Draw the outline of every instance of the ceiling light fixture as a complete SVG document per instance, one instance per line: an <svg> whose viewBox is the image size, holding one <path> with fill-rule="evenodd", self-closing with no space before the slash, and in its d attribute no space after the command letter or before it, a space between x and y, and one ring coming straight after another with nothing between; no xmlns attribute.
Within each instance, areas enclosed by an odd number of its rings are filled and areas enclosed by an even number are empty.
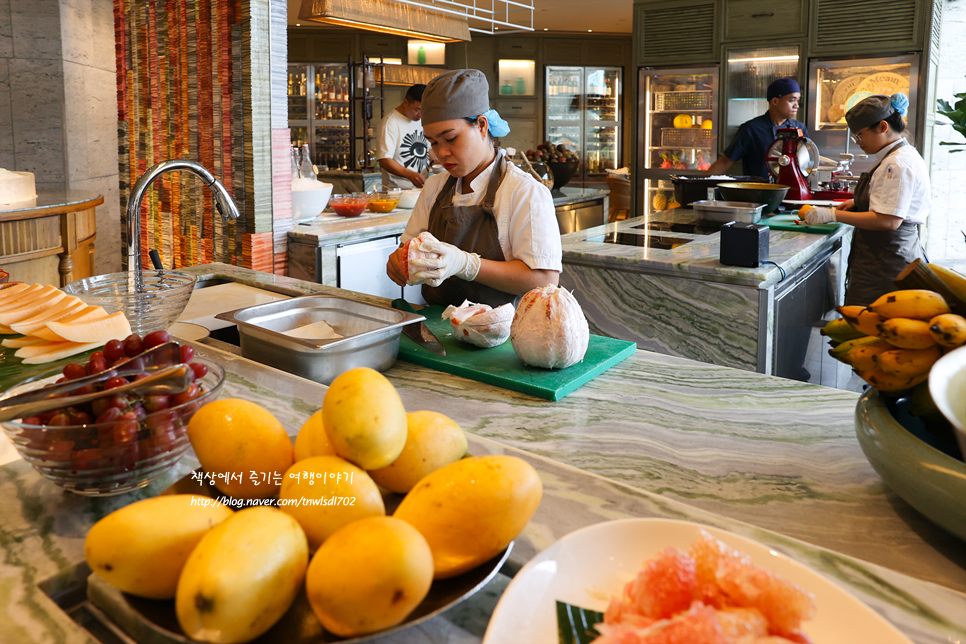
<svg viewBox="0 0 966 644"><path fill-rule="evenodd" d="M425 6L386 0L301 0L299 19L427 40L434 42L454 42L471 40L467 18L445 11L438 11Z"/></svg>

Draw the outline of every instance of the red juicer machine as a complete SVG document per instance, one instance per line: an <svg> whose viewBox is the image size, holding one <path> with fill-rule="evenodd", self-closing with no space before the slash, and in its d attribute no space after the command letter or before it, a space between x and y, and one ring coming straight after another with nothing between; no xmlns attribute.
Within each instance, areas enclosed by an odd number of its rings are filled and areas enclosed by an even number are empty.
<svg viewBox="0 0 966 644"><path fill-rule="evenodd" d="M789 189L785 197L789 200L844 200L853 198L849 183L835 181L835 175L841 173L848 175L851 158L835 166L833 161L828 161L834 165L820 167L822 159L816 144L804 136L799 128L779 128L776 133L777 137L766 151L766 166L778 184L787 185Z"/></svg>

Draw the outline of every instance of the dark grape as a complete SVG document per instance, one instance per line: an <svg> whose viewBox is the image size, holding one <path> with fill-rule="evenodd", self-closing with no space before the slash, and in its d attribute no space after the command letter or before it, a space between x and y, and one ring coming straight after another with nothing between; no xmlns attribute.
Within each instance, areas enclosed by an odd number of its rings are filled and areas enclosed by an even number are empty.
<svg viewBox="0 0 966 644"><path fill-rule="evenodd" d="M42 424L40 419L36 416L32 416L22 419L20 422L24 425L39 426Z"/></svg>
<svg viewBox="0 0 966 644"><path fill-rule="evenodd" d="M172 405L177 406L191 401L198 397L200 393L197 383L192 382L188 389L184 392L176 394L172 397Z"/></svg>
<svg viewBox="0 0 966 644"><path fill-rule="evenodd" d="M208 367L203 363L199 363L195 362L190 364L190 366L194 373L195 380L198 380L202 378L206 375L208 371Z"/></svg>
<svg viewBox="0 0 966 644"><path fill-rule="evenodd" d="M160 330L146 334L143 340L143 350L147 350L154 347L167 342L170 341L170 335L167 331Z"/></svg>
<svg viewBox="0 0 966 644"><path fill-rule="evenodd" d="M142 372L137 374L133 378L132 382L136 382L144 379L150 377L150 373Z"/></svg>
<svg viewBox="0 0 966 644"><path fill-rule="evenodd" d="M72 363L65 366L63 370L63 375L71 380L85 377L87 374L85 367L79 364Z"/></svg>
<svg viewBox="0 0 966 644"><path fill-rule="evenodd" d="M96 420L97 424L114 422L120 419L124 413L119 408L113 407L109 407L99 415Z"/></svg>
<svg viewBox="0 0 966 644"><path fill-rule="evenodd" d="M107 367L105 359L102 357L92 357L88 363L86 370L88 375L93 375L105 371Z"/></svg>
<svg viewBox="0 0 966 644"><path fill-rule="evenodd" d="M98 422L102 422L99 419L104 412L110 408L109 398L105 397L95 399L91 403L91 409L94 416L98 418Z"/></svg>
<svg viewBox="0 0 966 644"><path fill-rule="evenodd" d="M57 413L57 409L53 411L45 412L37 415L38 420L39 420L41 425L48 425L51 419Z"/></svg>
<svg viewBox="0 0 966 644"><path fill-rule="evenodd" d="M123 377L112 377L103 382L103 389L106 390L112 389L128 384L127 379Z"/></svg>
<svg viewBox="0 0 966 644"><path fill-rule="evenodd" d="M90 414L81 410L70 409L68 413L72 425L85 425L91 423L93 420Z"/></svg>
<svg viewBox="0 0 966 644"><path fill-rule="evenodd" d="M190 363L194 356L195 352L194 348L188 345L185 345L180 347L181 357L181 363Z"/></svg>
<svg viewBox="0 0 966 644"><path fill-rule="evenodd" d="M114 339L107 342L104 347L103 354L108 363L113 363L126 356L123 341Z"/></svg>
<svg viewBox="0 0 966 644"><path fill-rule="evenodd" d="M124 411L130 406L130 402L127 396L121 394L112 396L108 400L108 404L109 406L118 408Z"/></svg>
<svg viewBox="0 0 966 644"><path fill-rule="evenodd" d="M60 427L67 426L71 424L68 414L63 411L58 411L46 424L49 426Z"/></svg>
<svg viewBox="0 0 966 644"><path fill-rule="evenodd" d="M143 406L147 411L152 413L169 407L171 403L171 396L167 395L158 395L154 396L148 396L143 399Z"/></svg>
<svg viewBox="0 0 966 644"><path fill-rule="evenodd" d="M104 352L100 350L97 350L92 353L89 358L89 361L93 359L98 358L105 359L105 363L107 361L106 360Z"/></svg>
<svg viewBox="0 0 966 644"><path fill-rule="evenodd" d="M86 384L88 385L81 386L71 390L70 395L85 395L91 393L95 391L93 384Z"/></svg>
<svg viewBox="0 0 966 644"><path fill-rule="evenodd" d="M124 352L127 357L135 357L144 351L143 344L140 336L136 334L130 334L123 342Z"/></svg>
<svg viewBox="0 0 966 644"><path fill-rule="evenodd" d="M63 376L62 377L56 380L54 384L59 384L63 382L66 382L70 380L67 376Z"/></svg>
<svg viewBox="0 0 966 644"><path fill-rule="evenodd" d="M144 407L140 401L133 403L130 408L130 411L133 412L138 419L144 418L147 414Z"/></svg>

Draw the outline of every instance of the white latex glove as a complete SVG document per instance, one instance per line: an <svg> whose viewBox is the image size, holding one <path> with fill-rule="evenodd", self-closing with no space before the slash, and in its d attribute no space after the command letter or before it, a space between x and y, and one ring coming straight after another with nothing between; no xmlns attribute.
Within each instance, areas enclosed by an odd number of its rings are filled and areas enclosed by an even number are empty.
<svg viewBox="0 0 966 644"><path fill-rule="evenodd" d="M413 277L433 287L439 287L441 283L450 277L457 277L466 281L476 280L481 264L480 256L474 253L468 253L451 244L439 241L435 242L426 241L420 245L420 251L438 253L439 258L421 258L412 260L411 264L423 269L412 274Z"/></svg>
<svg viewBox="0 0 966 644"><path fill-rule="evenodd" d="M820 224L833 223L837 221L834 209L826 207L813 207L805 213L800 215L807 224L814 225Z"/></svg>

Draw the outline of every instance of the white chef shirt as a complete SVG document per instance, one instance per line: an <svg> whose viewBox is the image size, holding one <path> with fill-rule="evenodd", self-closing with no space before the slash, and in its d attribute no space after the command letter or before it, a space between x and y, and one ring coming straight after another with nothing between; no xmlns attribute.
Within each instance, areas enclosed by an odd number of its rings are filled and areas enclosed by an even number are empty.
<svg viewBox="0 0 966 644"><path fill-rule="evenodd" d="M919 224L925 223L931 209L930 184L928 170L923 159L912 145L904 145L888 158L884 156L903 139L881 148L875 155L881 163L872 176L870 184L870 209L875 212L899 217L909 222Z"/></svg>
<svg viewBox="0 0 966 644"><path fill-rule="evenodd" d="M554 207L549 189L511 163L507 163L505 176L496 193L494 208L501 248L507 261L522 260L530 269L562 271L562 252L560 234ZM444 172L427 179L400 241L404 243L428 229L430 211L450 174ZM471 182L471 193L460 195L462 178L457 179L452 206L480 205L485 194L491 174L500 155L493 162Z"/></svg>

